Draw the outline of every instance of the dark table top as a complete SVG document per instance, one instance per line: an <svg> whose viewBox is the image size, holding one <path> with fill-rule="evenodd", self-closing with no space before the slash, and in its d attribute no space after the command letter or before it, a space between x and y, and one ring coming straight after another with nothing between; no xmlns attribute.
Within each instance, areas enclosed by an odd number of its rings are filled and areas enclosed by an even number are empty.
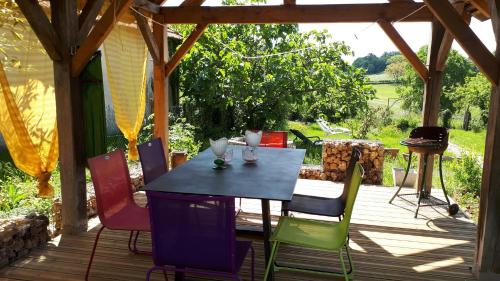
<svg viewBox="0 0 500 281"><path fill-rule="evenodd" d="M215 157L210 148L202 152L194 158L168 173L161 176L143 188L147 191L156 191L178 193L230 196L246 198L263 199L286 201L291 200L297 180L305 155L305 150L301 149L275 148L267 148L261 147L257 148L258 159L256 163L248 164L243 160L241 151L245 146L230 146L229 149L233 149L233 159L224 170L217 170L213 169Z"/></svg>

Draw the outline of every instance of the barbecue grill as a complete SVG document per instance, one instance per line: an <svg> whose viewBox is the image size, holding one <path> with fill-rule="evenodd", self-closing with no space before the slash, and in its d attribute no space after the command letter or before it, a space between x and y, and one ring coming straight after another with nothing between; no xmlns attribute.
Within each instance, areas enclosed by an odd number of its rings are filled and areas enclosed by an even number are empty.
<svg viewBox="0 0 500 281"><path fill-rule="evenodd" d="M445 189L442 172L442 162L443 154L448 146L448 132L446 128L440 127L417 127L411 131L409 138L400 142L400 143L408 148L409 152L408 163L403 180L397 191L388 203L391 203L397 197L404 198L404 196L414 195L417 196L418 200L415 213L415 218L418 216L419 208L425 206L448 205L448 213L451 215L455 215L459 209L457 204L451 204ZM406 181L410 167L413 152L422 155L424 159L422 179L425 179L427 170L427 161L429 156L435 155L439 155L439 173L441 185L446 201L445 202L435 197L431 196L429 192L425 190L425 180L422 180L420 187L417 191L417 193L405 194L399 194Z"/></svg>

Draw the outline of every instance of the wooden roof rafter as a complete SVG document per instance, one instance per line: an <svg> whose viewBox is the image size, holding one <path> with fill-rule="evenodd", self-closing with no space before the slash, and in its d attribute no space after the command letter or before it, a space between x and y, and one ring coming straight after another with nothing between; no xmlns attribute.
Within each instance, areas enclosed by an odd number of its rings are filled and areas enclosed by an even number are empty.
<svg viewBox="0 0 500 281"><path fill-rule="evenodd" d="M83 42L72 58L72 69L71 71L73 76L78 76L85 66L90 58L103 42L107 36L121 17L128 9L133 0L114 0L106 10L102 17L95 24L92 30Z"/></svg>
<svg viewBox="0 0 500 281"><path fill-rule="evenodd" d="M429 76L429 72L427 68L413 51L403 38L398 32L395 28L392 23L382 19L379 19L377 22L382 29L396 46L399 50L412 66L423 81L427 80Z"/></svg>
<svg viewBox="0 0 500 281"><path fill-rule="evenodd" d="M390 21L423 22L430 21L434 18L430 11L426 8L424 3L420 3L409 1L396 1L398 2L367 4L340 4L318 5L290 5L268 6L198 6L160 7L160 12L165 18L165 23L172 24L196 24L201 23L212 24L254 24L277 23L325 23L348 22L376 22L380 17Z"/></svg>
<svg viewBox="0 0 500 281"><path fill-rule="evenodd" d="M181 61L184 56L192 47L201 36L209 25L205 23L198 23L195 27L191 33L182 44L175 53L170 59L165 66L165 76L169 76L175 69ZM179 6L184 7L188 7L201 6L206 0L186 0Z"/></svg>
<svg viewBox="0 0 500 281"><path fill-rule="evenodd" d="M454 37L464 50L475 63L481 71L487 77L489 81L496 85L498 81L499 66L495 57L485 46L471 29L468 24L463 18L448 1L436 0L424 0L424 1L435 16L446 28Z"/></svg>
<svg viewBox="0 0 500 281"><path fill-rule="evenodd" d="M60 39L52 24L40 5L37 1L21 0L16 0L17 5L25 16L28 22L44 48L52 60L57 61L61 60L64 54L64 53L60 47L61 45Z"/></svg>
<svg viewBox="0 0 500 281"><path fill-rule="evenodd" d="M85 39L93 26L98 15L104 3L104 0L88 0L79 16L79 24L78 41L81 42Z"/></svg>

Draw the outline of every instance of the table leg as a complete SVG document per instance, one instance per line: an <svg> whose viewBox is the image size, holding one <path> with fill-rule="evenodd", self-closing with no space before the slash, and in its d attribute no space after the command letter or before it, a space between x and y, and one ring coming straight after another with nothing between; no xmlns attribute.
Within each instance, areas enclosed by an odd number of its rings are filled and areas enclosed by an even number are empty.
<svg viewBox="0 0 500 281"><path fill-rule="evenodd" d="M263 231L264 246L265 256L265 262L267 267L271 252L271 245L270 240L272 232L271 219L270 208L270 204L269 200L265 199L261 200L262 207L262 211ZM270 273L268 277L268 280L274 280L273 271L271 267Z"/></svg>
<svg viewBox="0 0 500 281"><path fill-rule="evenodd" d="M185 279L185 273L183 272L175 272L175 280L178 281L184 281Z"/></svg>

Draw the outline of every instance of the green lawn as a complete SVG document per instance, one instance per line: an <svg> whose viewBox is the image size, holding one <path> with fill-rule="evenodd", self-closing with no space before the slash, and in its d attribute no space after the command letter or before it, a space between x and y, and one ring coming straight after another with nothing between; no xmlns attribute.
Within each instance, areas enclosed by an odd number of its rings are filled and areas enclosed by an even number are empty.
<svg viewBox="0 0 500 281"><path fill-rule="evenodd" d="M288 121L288 128L297 130L301 132L306 136L310 137L311 136L317 136L321 138L321 139L330 138L342 139L346 138L350 138L350 135L341 134L339 135L331 135L321 130L321 129L317 123L306 123L295 121ZM293 140L296 137L291 133L289 132L288 138Z"/></svg>
<svg viewBox="0 0 500 281"><path fill-rule="evenodd" d="M398 94L396 92L396 85L394 84L374 84L371 86L375 89L376 93L376 99L382 99L386 101L388 98L392 99L396 99L398 98Z"/></svg>
<svg viewBox="0 0 500 281"><path fill-rule="evenodd" d="M484 155L485 143L486 134L486 130L483 130L477 133L470 131L465 131L458 129L449 129L450 138L450 142L456 144L465 150L477 154Z"/></svg>

